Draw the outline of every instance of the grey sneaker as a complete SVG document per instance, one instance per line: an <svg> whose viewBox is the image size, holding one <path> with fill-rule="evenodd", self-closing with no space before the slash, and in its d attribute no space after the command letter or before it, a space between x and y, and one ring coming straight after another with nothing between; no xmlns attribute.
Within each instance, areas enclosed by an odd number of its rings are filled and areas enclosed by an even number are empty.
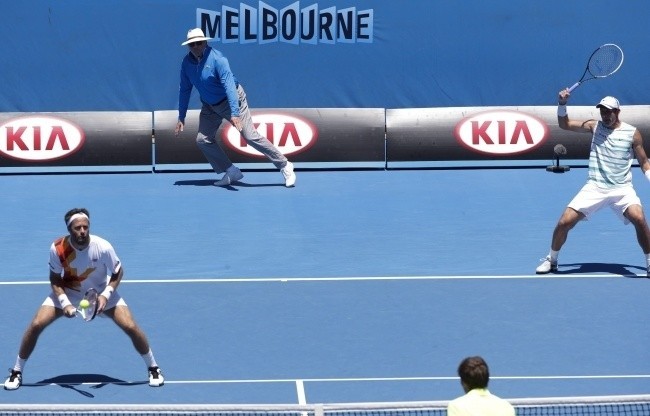
<svg viewBox="0 0 650 416"><path fill-rule="evenodd" d="M294 172L294 167L292 163L291 162L287 162L287 164L281 169L281 173L282 173L285 179L285 186L288 187L293 187L295 184L296 180L296 176Z"/></svg>
<svg viewBox="0 0 650 416"><path fill-rule="evenodd" d="M220 180L215 181L215 186L228 186L235 182L242 179L244 175L242 173L239 168L233 165L228 169Z"/></svg>
<svg viewBox="0 0 650 416"><path fill-rule="evenodd" d="M552 262L550 256L546 256L546 257L542 259L541 258L542 262L536 269L536 274L543 274L554 273L558 271L557 262Z"/></svg>
<svg viewBox="0 0 650 416"><path fill-rule="evenodd" d="M149 385L152 387L159 387L163 385L164 383L164 378L161 371L159 367L150 367L148 368L149 380Z"/></svg>
<svg viewBox="0 0 650 416"><path fill-rule="evenodd" d="M7 390L15 390L19 388L22 384L22 372L11 369L10 371L10 375L9 376L4 383L4 389Z"/></svg>

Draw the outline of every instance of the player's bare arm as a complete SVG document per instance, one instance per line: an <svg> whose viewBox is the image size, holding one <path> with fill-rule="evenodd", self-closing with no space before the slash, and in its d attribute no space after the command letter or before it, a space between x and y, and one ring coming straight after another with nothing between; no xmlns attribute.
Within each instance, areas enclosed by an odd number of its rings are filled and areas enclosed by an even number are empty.
<svg viewBox="0 0 650 416"><path fill-rule="evenodd" d="M64 316L69 317L74 317L76 313L76 309L69 301L66 294L64 289L64 285L62 277L56 273L50 271L49 278L53 293L59 300L61 304Z"/></svg>
<svg viewBox="0 0 650 416"><path fill-rule="evenodd" d="M633 149L640 167L644 173L649 172L650 170L650 161L649 161L643 145L643 139L641 134L638 129L634 132L633 141Z"/></svg>
<svg viewBox="0 0 650 416"><path fill-rule="evenodd" d="M98 298L98 305L97 314L102 313L107 303L110 296L117 288L122 279L123 275L123 268L121 267L116 273L112 274L110 279L106 288L100 295Z"/></svg>
<svg viewBox="0 0 650 416"><path fill-rule="evenodd" d="M570 94L568 88L563 90L558 93L558 126L562 129L582 133L588 133L592 132L598 122L595 120L578 121L570 120L565 107L567 105Z"/></svg>

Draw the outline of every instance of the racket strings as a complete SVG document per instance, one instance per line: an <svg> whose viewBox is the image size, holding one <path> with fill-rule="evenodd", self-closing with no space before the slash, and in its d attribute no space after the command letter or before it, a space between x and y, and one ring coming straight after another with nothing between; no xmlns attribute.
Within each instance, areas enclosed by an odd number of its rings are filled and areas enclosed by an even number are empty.
<svg viewBox="0 0 650 416"><path fill-rule="evenodd" d="M90 306L87 311L88 315L86 319L90 320L94 318L96 314L98 296L96 292L93 292L89 297Z"/></svg>
<svg viewBox="0 0 650 416"><path fill-rule="evenodd" d="M590 59L588 68L591 74L596 77L605 77L612 74L619 69L623 61L623 51L615 45L605 45L599 49Z"/></svg>
<svg viewBox="0 0 650 416"><path fill-rule="evenodd" d="M95 289L89 289L83 298L89 302L89 306L80 310L80 314L84 320L88 321L92 320L95 316L97 312L97 308L98 294Z"/></svg>

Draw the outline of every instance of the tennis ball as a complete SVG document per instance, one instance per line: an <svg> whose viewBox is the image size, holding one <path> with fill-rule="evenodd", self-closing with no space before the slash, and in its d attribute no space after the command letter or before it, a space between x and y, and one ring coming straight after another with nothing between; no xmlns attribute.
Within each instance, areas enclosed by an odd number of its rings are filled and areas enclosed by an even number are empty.
<svg viewBox="0 0 650 416"><path fill-rule="evenodd" d="M80 308L85 309L89 307L90 305L89 301L85 299L83 299L82 301L81 299L80 305L79 303Z"/></svg>

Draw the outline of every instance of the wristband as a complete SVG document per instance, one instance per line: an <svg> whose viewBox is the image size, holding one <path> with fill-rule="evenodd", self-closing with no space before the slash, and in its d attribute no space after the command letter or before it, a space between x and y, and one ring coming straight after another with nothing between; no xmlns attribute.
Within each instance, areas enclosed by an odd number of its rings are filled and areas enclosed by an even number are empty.
<svg viewBox="0 0 650 416"><path fill-rule="evenodd" d="M62 308L64 311L67 306L71 306L72 304L66 294L63 294L58 296L58 300Z"/></svg>
<svg viewBox="0 0 650 416"><path fill-rule="evenodd" d="M645 171L644 174L646 178L650 181L650 169L649 169Z"/></svg>
<svg viewBox="0 0 650 416"><path fill-rule="evenodd" d="M114 290L112 286L109 285L104 289L100 295L105 297L107 301L109 300Z"/></svg>
<svg viewBox="0 0 650 416"><path fill-rule="evenodd" d="M567 115L566 104L558 104L557 111L557 116L560 117L566 117Z"/></svg>

